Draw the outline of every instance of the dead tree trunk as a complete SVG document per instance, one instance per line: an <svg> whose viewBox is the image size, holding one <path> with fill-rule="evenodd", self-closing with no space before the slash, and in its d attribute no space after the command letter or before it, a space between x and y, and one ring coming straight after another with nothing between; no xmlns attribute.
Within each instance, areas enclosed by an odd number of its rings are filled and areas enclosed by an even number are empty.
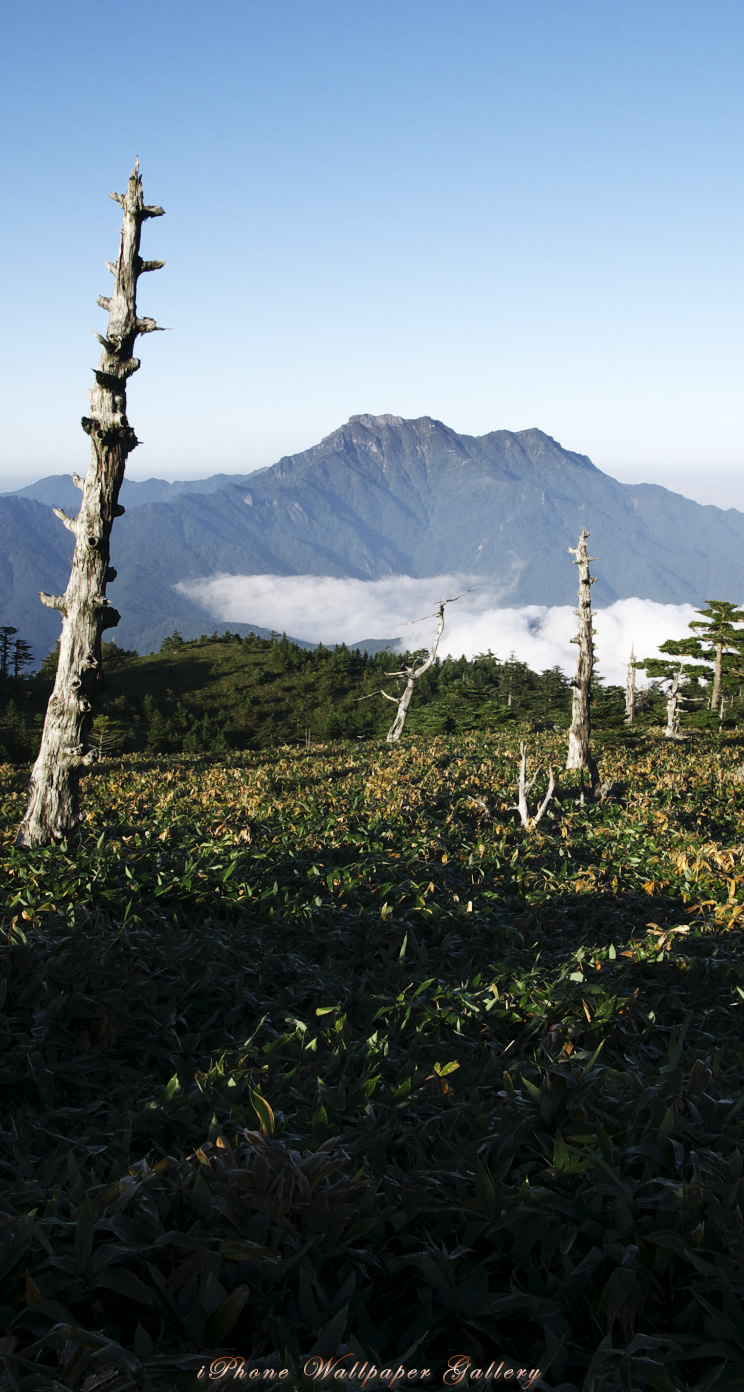
<svg viewBox="0 0 744 1392"><path fill-rule="evenodd" d="M595 558L588 557L586 543L589 533L584 529L581 534L577 548L569 548L579 568L579 607L575 612L579 620L579 633L572 641L579 646L576 675L572 682L572 721L569 734L567 769L589 769L593 792L598 782L598 769L590 750L591 723L590 718L591 683L594 661L594 634L591 601L591 587L596 580L589 575L589 562Z"/></svg>
<svg viewBox="0 0 744 1392"><path fill-rule="evenodd" d="M664 732L665 737L677 741L683 738L680 726L680 708L683 698L679 690L683 672L682 665L673 675L667 697L667 723Z"/></svg>
<svg viewBox="0 0 744 1392"><path fill-rule="evenodd" d="M406 679L406 685L401 697L393 696L384 691L375 692L359 699L366 700L377 695L381 695L398 706L395 719L385 738L388 743L397 742L403 730L416 681L425 673L434 662L444 626L444 610L447 604L454 602L471 591L472 587L459 595L440 602L434 614L425 616L426 618L438 616L439 620L438 628L428 655L421 663L406 667L401 671L389 675ZM409 623L423 622L422 618Z"/></svg>
<svg viewBox="0 0 744 1392"><path fill-rule="evenodd" d="M625 716L625 723L631 726L634 722L636 710L636 673L634 647L632 645L627 671L625 702L626 715Z"/></svg>
<svg viewBox="0 0 744 1392"><path fill-rule="evenodd" d="M443 601L438 608L439 622L437 631L428 655L425 660L418 665L414 664L393 675L406 677L406 685L400 698L392 697L384 692L380 693L388 699L399 703L396 716L385 738L388 743L397 742L402 734L414 689L415 683L434 662L444 626L444 612L445 604L451 601Z"/></svg>
<svg viewBox="0 0 744 1392"><path fill-rule="evenodd" d="M713 712L718 711L721 699L723 652L723 641L716 641L715 646L714 672L709 709Z"/></svg>
<svg viewBox="0 0 744 1392"><path fill-rule="evenodd" d="M125 510L117 503L127 455L138 443L126 415L126 380L141 365L132 353L137 336L158 329L153 319L136 317L136 287L139 274L160 268L165 262L141 260L139 250L142 221L162 215L163 208L144 206L137 161L125 194L110 195L124 209L120 245L116 263L106 263L114 278L113 294L97 301L109 313L107 336L96 335L103 349L90 395L90 413L81 423L91 442L91 460L85 480L73 475L75 484L82 490L82 503L76 519L55 508L56 515L73 532L76 542L69 582L64 595L40 594L42 602L62 613L62 629L55 685L48 704L40 751L31 775L27 808L17 836L17 845L33 846L64 837L79 820L79 778L85 766L95 761L96 752L88 747L93 701L100 674L102 631L117 624L120 616L106 598L106 586L117 574L109 565L109 543L113 520Z"/></svg>
<svg viewBox="0 0 744 1392"><path fill-rule="evenodd" d="M526 747L523 741L519 746L521 755L519 780L518 803L509 809L519 812L521 824L525 830L534 830L537 826L547 809L555 789L555 781L552 767L549 768L549 783L546 795L533 818L529 814L528 795L535 783L539 772L539 768L531 779L527 782L527 770Z"/></svg>

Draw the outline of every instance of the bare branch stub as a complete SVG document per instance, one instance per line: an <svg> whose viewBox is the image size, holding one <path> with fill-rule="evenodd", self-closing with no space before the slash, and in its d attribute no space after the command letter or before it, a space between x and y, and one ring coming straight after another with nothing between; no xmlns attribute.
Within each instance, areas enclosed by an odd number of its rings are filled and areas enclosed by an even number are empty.
<svg viewBox="0 0 744 1392"><path fill-rule="evenodd" d="M373 698L377 696L381 696L397 704L399 699L398 697L392 696L381 689L372 693L368 693L358 698L359 703Z"/></svg>
<svg viewBox="0 0 744 1392"><path fill-rule="evenodd" d="M85 479L73 474L73 481L82 491L81 509L75 519L55 509L63 524L74 533L76 541L69 582L64 596L40 595L42 602L61 611L63 619L55 686L47 709L40 751L31 775L28 803L16 843L27 847L66 837L79 820L79 781L81 772L96 756L88 747L93 703L101 669L101 633L118 622L119 616L106 597L106 586L115 574L110 564L110 535L114 519L125 511L117 502L128 455L138 443L126 415L126 381L141 366L132 351L138 334L156 329L154 321L137 318L136 289L139 274L156 268L156 262L144 262L139 254L141 227L146 218L162 215L163 209L144 205L137 161L124 194L111 194L123 211L118 257L107 265L115 280L111 294L97 301L108 313L106 336L96 334L102 349L90 394L90 414L80 422L91 442L90 465Z"/></svg>
<svg viewBox="0 0 744 1392"><path fill-rule="evenodd" d="M457 595L442 601L436 610L426 615L411 621L401 621L400 626L410 626L416 623L423 622L430 618L438 617L443 606L455 602L465 595L480 587L478 586L472 586Z"/></svg>

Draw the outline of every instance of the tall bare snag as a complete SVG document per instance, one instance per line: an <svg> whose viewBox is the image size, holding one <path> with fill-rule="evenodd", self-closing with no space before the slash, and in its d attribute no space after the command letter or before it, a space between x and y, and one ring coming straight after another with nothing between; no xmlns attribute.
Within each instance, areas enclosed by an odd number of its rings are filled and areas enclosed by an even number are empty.
<svg viewBox="0 0 744 1392"><path fill-rule="evenodd" d="M683 679L683 666L681 663L670 679L670 684L667 695L667 721L664 736L670 739L679 741L683 738L680 726L680 706L684 698L681 693L680 688Z"/></svg>
<svg viewBox="0 0 744 1392"><path fill-rule="evenodd" d="M140 274L160 268L165 262L143 260L139 254L141 226L146 219L163 215L163 208L144 205L137 161L124 194L110 195L124 209L118 260L106 264L115 280L111 297L98 297L98 303L109 315L106 336L95 334L103 348L90 395L90 415L82 419L82 427L91 440L91 460L85 480L73 474L74 483L82 490L81 508L75 519L56 507L55 513L76 538L69 584L63 596L40 593L42 602L62 613L62 629L55 685L48 704L40 751L31 775L28 804L17 835L18 845L33 846L64 837L79 820L79 779L84 767L95 761L96 751L88 748L93 703L100 674L102 631L119 623L119 615L106 598L106 586L117 574L109 564L109 541L114 518L125 511L117 502L127 456L138 442L126 416L126 381L141 365L132 352L138 335L158 329L153 319L136 317L136 287Z"/></svg>
<svg viewBox="0 0 744 1392"><path fill-rule="evenodd" d="M405 725L408 710L416 682L429 668L435 660L438 646L444 626L444 608L447 601L439 603L438 610L439 624L433 643L426 658L417 664L415 662L409 667L405 667L401 672L390 675L405 678L406 682L405 688L399 697L391 696L382 690L378 693L397 704L398 708L393 723L388 731L386 738L387 743L393 743L399 740Z"/></svg>
<svg viewBox="0 0 744 1392"><path fill-rule="evenodd" d="M447 604L455 602L474 587L470 588L459 595L440 602L435 613L409 623L418 623L427 618L438 616L438 627L431 647L425 658L389 675L407 681L401 696L393 696L382 690L360 699L365 700L375 695L381 695L396 704L398 708L393 723L388 731L386 738L387 743L393 743L399 740L404 728L416 681L429 669L436 659L437 651L444 627L444 610Z"/></svg>
<svg viewBox="0 0 744 1392"><path fill-rule="evenodd" d="M625 723L631 726L634 722L636 713L636 662L634 650L634 645L632 645L627 670L625 697Z"/></svg>
<svg viewBox="0 0 744 1392"><path fill-rule="evenodd" d="M590 533L583 528L577 548L569 548L579 568L579 607L575 612L579 620L579 633L571 641L579 646L576 675L572 681L572 720L569 733L567 769L589 769L593 792L598 784L598 769L590 749L591 722L590 717L591 683L594 664L594 631L591 601L591 587L596 581L589 574L589 565L592 558L588 557L586 543Z"/></svg>

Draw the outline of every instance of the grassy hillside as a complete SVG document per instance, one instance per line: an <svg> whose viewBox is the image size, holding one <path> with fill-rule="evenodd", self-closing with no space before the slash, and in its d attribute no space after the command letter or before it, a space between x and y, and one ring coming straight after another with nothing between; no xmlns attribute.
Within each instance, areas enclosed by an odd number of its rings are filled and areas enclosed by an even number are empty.
<svg viewBox="0 0 744 1392"><path fill-rule="evenodd" d="M465 1350L479 1368L500 1357L544 1372L546 1389L725 1389L744 1382L744 1140L741 919L744 904L741 751L733 737L670 747L649 732L599 750L602 775L616 784L603 804L580 805L574 775L562 774L552 817L529 835L514 820L519 730L412 738L392 750L374 742L205 757L127 757L121 765L102 765L85 781L85 822L74 844L22 853L11 846L24 801L25 770L0 768L0 893L4 1120L0 1132L0 1349L13 1390L204 1387L197 1374L221 1353L245 1357L247 1368L292 1370L284 1386L299 1386L308 1356L342 1354L431 1371L436 1387L452 1354ZM549 732L530 737L530 760L563 764L564 736Z"/></svg>

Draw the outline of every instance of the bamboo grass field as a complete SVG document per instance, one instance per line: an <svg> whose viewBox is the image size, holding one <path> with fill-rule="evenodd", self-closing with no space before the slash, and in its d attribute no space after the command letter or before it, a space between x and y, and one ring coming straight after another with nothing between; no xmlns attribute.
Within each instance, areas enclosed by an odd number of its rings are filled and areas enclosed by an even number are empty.
<svg viewBox="0 0 744 1392"><path fill-rule="evenodd" d="M2 766L2 1058L0 1346L8 1389L201 1387L209 1360L230 1355L267 1374L289 1368L289 1386L313 1385L302 1369L314 1354L430 1367L435 1386L453 1353L465 1351L479 1368L498 1355L541 1370L545 1389L704 1389L740 1387L744 1379L743 1062L744 788L739 734L700 732L675 745L652 728L597 736L594 749L609 795L581 804L578 773L564 773L565 733L531 733L517 725L481 734L407 735L393 749L376 739L213 755L132 755L96 766L84 783L82 827L62 845L20 850L13 843L25 800L26 767ZM525 739L539 797L554 766L557 793L538 829L526 832L515 815L520 741Z"/></svg>

